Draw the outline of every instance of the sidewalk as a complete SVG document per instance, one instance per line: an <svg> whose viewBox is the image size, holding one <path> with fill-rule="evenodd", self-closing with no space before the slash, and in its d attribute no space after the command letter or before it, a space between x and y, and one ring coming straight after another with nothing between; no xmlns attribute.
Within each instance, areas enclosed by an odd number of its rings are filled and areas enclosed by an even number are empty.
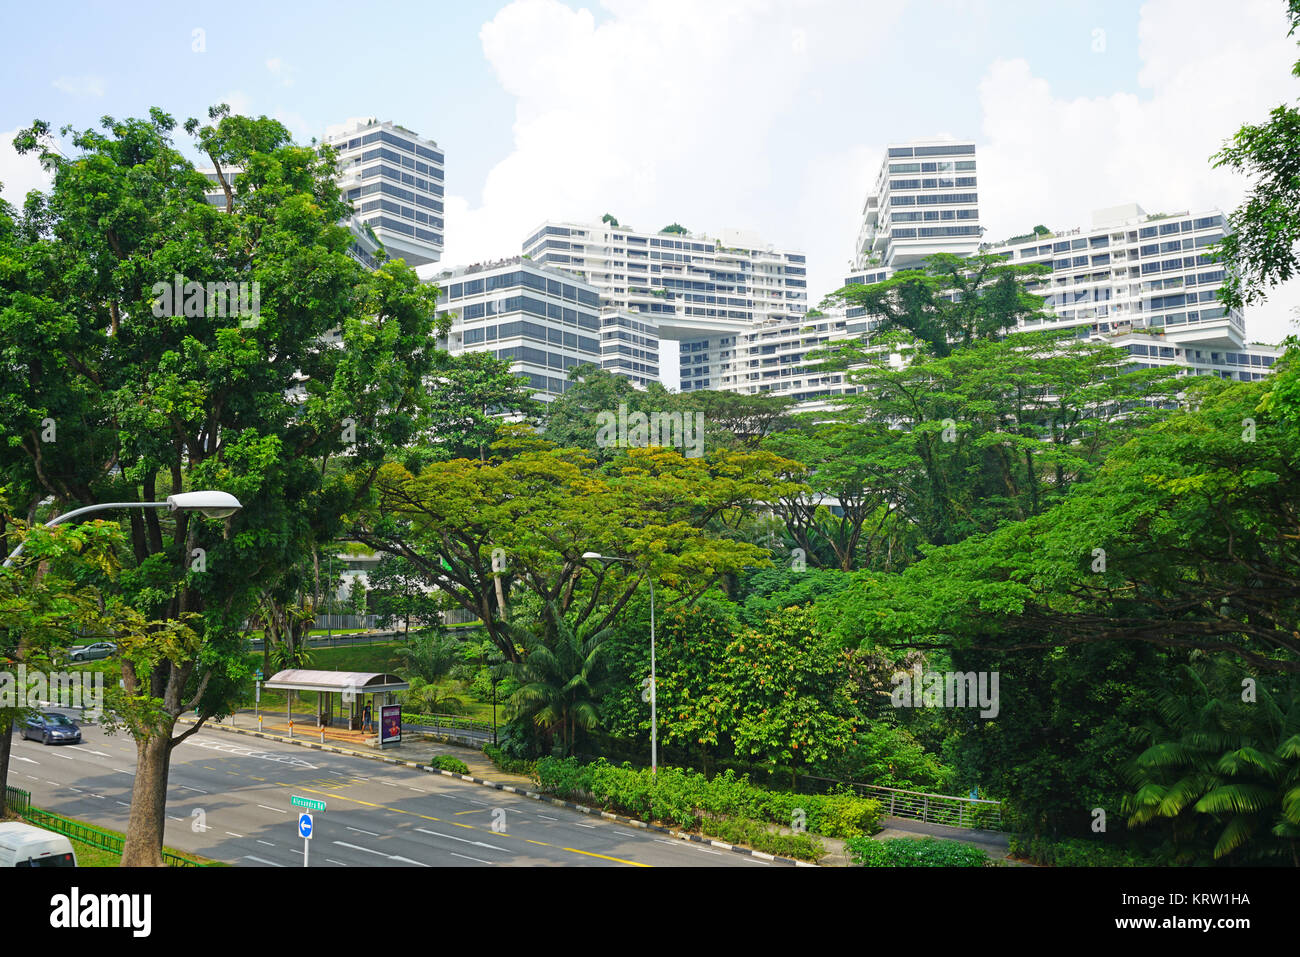
<svg viewBox="0 0 1300 957"><path fill-rule="evenodd" d="M425 767L436 756L447 755L458 759L466 764L472 776L489 779L514 786L532 787L532 781L525 776L503 772L480 750L436 741L420 733L404 729L400 744L382 749L371 745L377 739L374 732L349 731L343 728L317 728L313 717L308 714L295 715L292 737L293 742L373 759L388 758L402 762L413 762ZM255 735L260 729L254 710L244 710L221 722L207 722L204 727ZM263 712L260 731L267 739L290 741L288 722L285 715Z"/></svg>

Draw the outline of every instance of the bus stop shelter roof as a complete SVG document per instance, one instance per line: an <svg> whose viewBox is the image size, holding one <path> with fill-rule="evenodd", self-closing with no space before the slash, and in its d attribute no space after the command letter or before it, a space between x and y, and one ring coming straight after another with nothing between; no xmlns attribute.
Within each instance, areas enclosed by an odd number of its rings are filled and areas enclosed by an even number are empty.
<svg viewBox="0 0 1300 957"><path fill-rule="evenodd" d="M348 692L356 695L403 691L409 689L410 684L393 674L289 669L276 673L264 685L269 689L281 689L339 693Z"/></svg>

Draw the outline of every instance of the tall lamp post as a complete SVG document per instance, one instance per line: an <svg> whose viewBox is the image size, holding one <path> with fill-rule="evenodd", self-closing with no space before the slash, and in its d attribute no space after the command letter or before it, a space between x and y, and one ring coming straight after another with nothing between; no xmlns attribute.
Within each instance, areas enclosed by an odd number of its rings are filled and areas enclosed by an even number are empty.
<svg viewBox="0 0 1300 957"><path fill-rule="evenodd" d="M118 509L131 509L166 508L170 511L191 510L209 517L224 518L239 510L242 506L235 496L221 491L203 490L172 495L162 502L123 502L98 504L75 509L44 523L46 528L64 523L89 513ZM10 567L23 550L25 542L19 544L3 563L3 567Z"/></svg>
<svg viewBox="0 0 1300 957"><path fill-rule="evenodd" d="M655 611L653 579L647 568L647 579L649 583L650 595L650 664L651 745L652 775L657 775L657 695L655 641ZM587 552L582 555L583 559L611 562L622 562L637 565L632 559L612 556L605 556L595 552Z"/></svg>

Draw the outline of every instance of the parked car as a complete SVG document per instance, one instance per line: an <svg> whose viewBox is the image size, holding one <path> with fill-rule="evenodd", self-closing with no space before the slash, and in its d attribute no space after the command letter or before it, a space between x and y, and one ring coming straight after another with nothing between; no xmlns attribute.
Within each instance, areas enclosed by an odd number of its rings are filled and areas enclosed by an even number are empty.
<svg viewBox="0 0 1300 957"><path fill-rule="evenodd" d="M57 712L39 712L19 721L19 730L24 739L40 740L43 744L66 743L76 744L81 742L82 737L79 725L67 716Z"/></svg>
<svg viewBox="0 0 1300 957"><path fill-rule="evenodd" d="M84 646L75 646L69 649L70 661L76 662L96 660L110 657L117 653L117 647L113 642L102 641Z"/></svg>
<svg viewBox="0 0 1300 957"><path fill-rule="evenodd" d="M78 867L74 849L66 836L20 822L2 822L0 826L0 868L19 867Z"/></svg>

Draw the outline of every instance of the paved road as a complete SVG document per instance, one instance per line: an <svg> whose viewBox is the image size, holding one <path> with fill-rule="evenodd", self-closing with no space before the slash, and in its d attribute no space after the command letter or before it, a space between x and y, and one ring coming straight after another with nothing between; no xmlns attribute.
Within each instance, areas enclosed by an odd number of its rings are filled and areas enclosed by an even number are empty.
<svg viewBox="0 0 1300 957"><path fill-rule="evenodd" d="M766 867L783 865L632 829L625 825L450 778L345 755L327 754L261 739L245 741L225 733L201 731L176 749L171 760L165 841L170 846L241 866L302 867L303 842L297 835L297 811L289 805L291 793L326 801L328 811L314 815L315 829L309 860L312 867L387 866L709 866ZM122 831L126 829L135 763L134 741L124 734L109 736L95 726L83 726L82 744L46 746L14 737L9 784L31 792L36 806Z"/></svg>

